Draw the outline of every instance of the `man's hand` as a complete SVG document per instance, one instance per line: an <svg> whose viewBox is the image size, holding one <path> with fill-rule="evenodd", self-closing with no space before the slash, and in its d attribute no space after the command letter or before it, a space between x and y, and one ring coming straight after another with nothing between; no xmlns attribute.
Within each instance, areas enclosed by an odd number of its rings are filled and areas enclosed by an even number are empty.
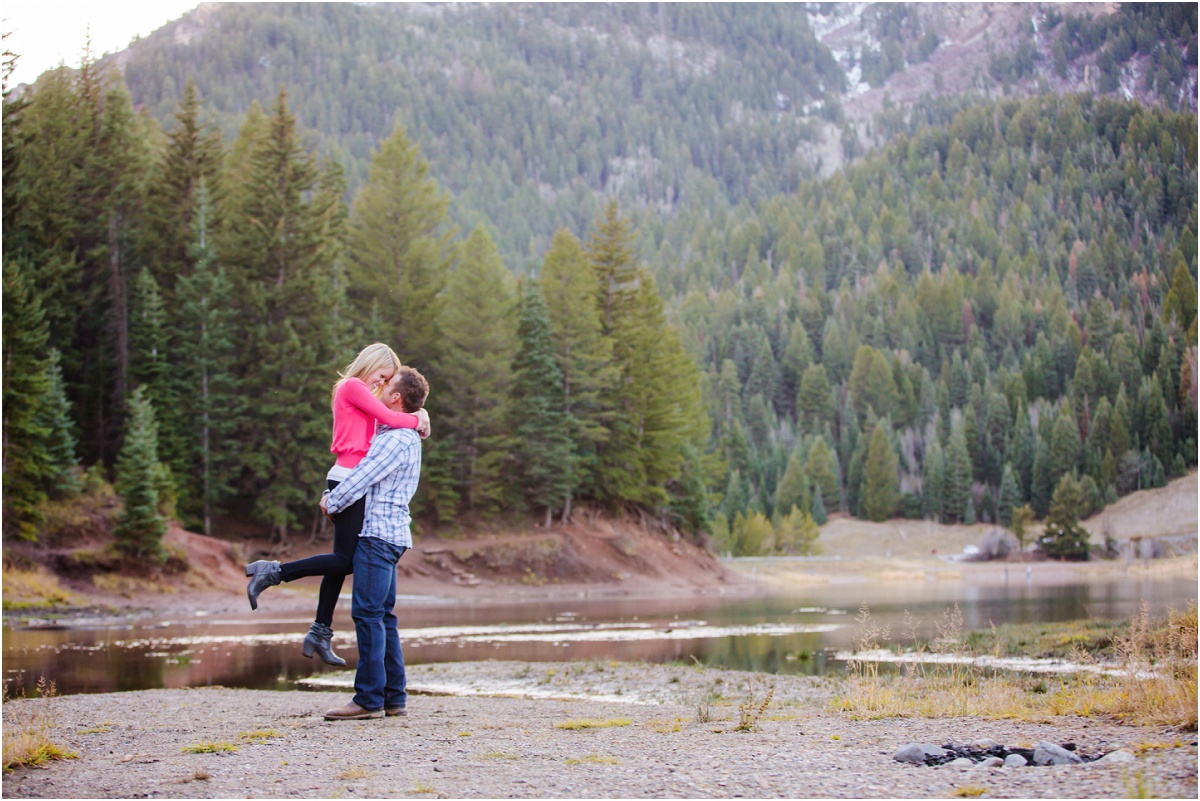
<svg viewBox="0 0 1200 801"><path fill-rule="evenodd" d="M425 439L429 437L431 433L431 428L429 416L426 410L422 408L415 413L419 420L417 431L421 439Z"/></svg>
<svg viewBox="0 0 1200 801"><path fill-rule="evenodd" d="M319 505L323 514L327 517L331 517L328 511L328 503L329 492L325 491L320 498Z"/></svg>

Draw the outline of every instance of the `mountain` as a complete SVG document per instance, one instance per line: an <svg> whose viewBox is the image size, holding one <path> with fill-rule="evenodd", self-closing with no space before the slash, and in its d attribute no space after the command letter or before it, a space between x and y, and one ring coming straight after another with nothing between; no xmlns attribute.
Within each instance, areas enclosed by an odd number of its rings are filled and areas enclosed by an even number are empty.
<svg viewBox="0 0 1200 801"><path fill-rule="evenodd" d="M1196 110L1196 11L1185 6L1037 5L999 3L901 4L287 4L206 3L115 56L135 103L166 127L190 78L228 140L253 101L266 107L284 85L310 142L346 167L351 193L364 181L371 154L397 121L403 123L430 163L433 175L456 199L451 213L464 231L485 223L511 268L523 269L545 249L558 226L581 235L598 211L597 192L618 196L624 203L669 210L712 180L731 203L792 191L803 178L830 175L850 158L885 143L890 132L874 120L881 111L903 112L922 95L1022 96L1040 92L1105 94L1192 112Z"/></svg>
<svg viewBox="0 0 1200 801"><path fill-rule="evenodd" d="M1041 518L1065 552L1085 545L1077 520L1136 490L1160 486L1196 465L1197 331L1196 7L1181 5L539 5L206 4L108 61L50 73L4 104L5 361L5 457L15 479L5 515L36 533L38 503L71 468L74 432L84 464L111 466L135 432L146 493L196 519L219 508L270 526L279 539L301 526L319 527L306 496L328 459L326 383L362 342L389 341L431 380L431 415L439 421L416 509L422 525L468 527L494 513L570 517L572 503L635 510L743 553L809 552L818 526L836 512L878 520L896 515L965 523ZM160 416L127 432L125 404L140 383ZM175 483L152 471L154 427Z"/></svg>

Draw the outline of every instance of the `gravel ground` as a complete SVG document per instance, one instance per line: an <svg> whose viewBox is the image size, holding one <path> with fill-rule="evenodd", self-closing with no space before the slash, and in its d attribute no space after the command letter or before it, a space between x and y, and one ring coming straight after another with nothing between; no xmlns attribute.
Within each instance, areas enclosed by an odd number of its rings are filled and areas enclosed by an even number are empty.
<svg viewBox="0 0 1200 801"><path fill-rule="evenodd" d="M827 710L838 680L802 677L772 677L719 670L595 661L557 664L500 662L430 665L411 668L408 717L354 722L325 722L323 712L347 701L347 692L233 690L222 688L163 690L12 701L4 705L5 727L14 725L38 705L51 704L55 740L78 752L78 758L4 776L4 797L111 798L174 797L198 798L563 797L952 797L956 796L1094 798L1197 797L1196 734L1073 717L1042 723L961 718L938 720L855 720ZM989 769L911 766L894 761L891 754L908 742L965 743L985 737L1010 746L1074 742L1082 755L1100 755L1124 746L1141 752L1133 764ZM206 743L232 744L237 750L189 754L185 748ZM738 732L744 706L753 730ZM590 720L607 727L569 729Z"/></svg>

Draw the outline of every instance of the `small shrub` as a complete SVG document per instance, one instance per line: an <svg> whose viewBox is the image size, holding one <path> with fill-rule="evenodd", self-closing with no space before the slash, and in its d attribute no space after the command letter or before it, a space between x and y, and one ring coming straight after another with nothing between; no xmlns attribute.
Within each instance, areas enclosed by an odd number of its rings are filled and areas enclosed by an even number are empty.
<svg viewBox="0 0 1200 801"><path fill-rule="evenodd" d="M751 685L746 699L739 706L739 721L733 730L747 732L756 730L762 717L772 700L775 688L772 684L763 698L756 698L753 685Z"/></svg>
<svg viewBox="0 0 1200 801"><path fill-rule="evenodd" d="M3 772L10 773L19 767L40 766L55 760L76 758L78 754L63 747L52 739L52 734L60 726L52 700L56 693L54 683L41 676L36 686L40 701L9 699L9 684L5 683L2 690L3 718Z"/></svg>

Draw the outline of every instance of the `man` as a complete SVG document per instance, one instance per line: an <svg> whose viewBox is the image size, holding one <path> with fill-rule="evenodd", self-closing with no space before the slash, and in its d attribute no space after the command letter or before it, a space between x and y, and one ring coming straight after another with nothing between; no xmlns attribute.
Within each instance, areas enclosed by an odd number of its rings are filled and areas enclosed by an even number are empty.
<svg viewBox="0 0 1200 801"><path fill-rule="evenodd" d="M406 714L406 684L403 657L394 613L397 562L411 544L409 503L420 479L421 441L415 430L381 427L372 440L367 455L337 487L323 495L320 507L330 515L341 511L366 494L365 519L354 556L352 608L358 647L354 697L349 704L325 713L326 720L356 720ZM385 390L383 400L391 408L413 414L423 407L429 388L426 379L412 367L401 367Z"/></svg>

